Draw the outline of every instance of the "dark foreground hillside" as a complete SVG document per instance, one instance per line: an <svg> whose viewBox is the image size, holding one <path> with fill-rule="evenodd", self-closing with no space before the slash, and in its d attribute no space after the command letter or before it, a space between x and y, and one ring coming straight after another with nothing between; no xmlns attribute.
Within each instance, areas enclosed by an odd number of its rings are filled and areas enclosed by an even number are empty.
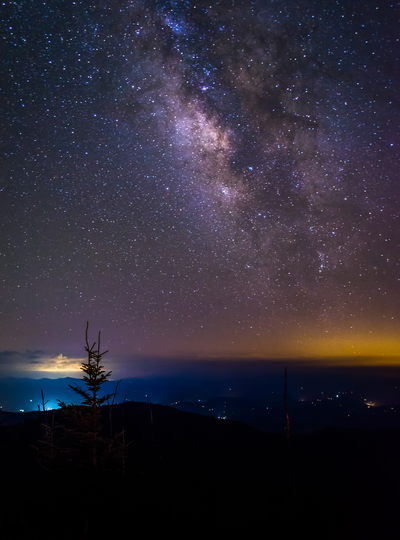
<svg viewBox="0 0 400 540"><path fill-rule="evenodd" d="M338 429L328 429L312 434L294 436L289 449L284 435L265 433L240 423L218 420L147 403L127 403L113 406L111 413L113 432L126 428L126 442L130 441L127 466L123 475L118 461L112 463L109 469L94 475L72 461L58 464L52 472L38 466L32 446L43 436L42 418L30 418L23 423L1 427L0 451L2 470L0 515L1 539L32 538L132 538L138 535L175 535L193 538L235 535L249 538L261 535L286 538L305 533L308 538L385 538L397 524L400 433L394 430L371 431ZM104 406L104 433L109 432L110 411ZM56 421L62 422L61 411L56 411Z"/></svg>

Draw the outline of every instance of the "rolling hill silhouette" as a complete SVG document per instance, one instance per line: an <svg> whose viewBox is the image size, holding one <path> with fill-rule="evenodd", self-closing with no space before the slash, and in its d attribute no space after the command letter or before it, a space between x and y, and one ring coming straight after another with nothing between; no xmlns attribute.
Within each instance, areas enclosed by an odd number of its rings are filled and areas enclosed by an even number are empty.
<svg viewBox="0 0 400 540"><path fill-rule="evenodd" d="M366 533L370 537L383 537L396 523L399 479L398 453L400 434L397 430L365 430L328 428L315 433L293 436L289 446L284 435L263 432L239 422L212 418L182 411L169 407L139 402L102 407L104 435L109 435L111 417L113 433L126 429L126 440L131 443L127 450L127 467L123 476L117 463L95 474L82 468L69 457L50 471L44 470L37 461L33 447L43 436L44 412L37 418L21 414L25 422L0 427L0 454L3 467L0 513L2 538L104 538L142 534L165 534L170 531L187 537L242 535L249 537L262 533L287 537L306 529L309 537L356 538ZM63 422L62 410L54 411L55 424ZM47 423L52 413L47 412Z"/></svg>

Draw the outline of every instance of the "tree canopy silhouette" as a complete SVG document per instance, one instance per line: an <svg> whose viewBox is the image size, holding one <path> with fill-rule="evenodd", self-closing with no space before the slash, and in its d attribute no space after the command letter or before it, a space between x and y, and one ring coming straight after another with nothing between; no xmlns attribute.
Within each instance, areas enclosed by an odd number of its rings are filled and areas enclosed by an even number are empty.
<svg viewBox="0 0 400 540"><path fill-rule="evenodd" d="M101 364L103 356L109 351L101 352L100 331L97 343L89 344L88 335L89 322L86 323L86 341L85 350L87 354L87 361L82 363L81 369L84 373L82 379L87 388L82 387L75 383L69 385L77 394L83 398L81 405L67 404L61 400L57 400L60 407L64 410L71 427L65 429L68 437L72 443L70 447L70 459L78 465L89 467L95 472L100 466L108 461L113 450L113 440L101 437L101 422L100 407L117 393L100 396L101 388L111 375L111 371L106 372Z"/></svg>
<svg viewBox="0 0 400 540"><path fill-rule="evenodd" d="M88 339L88 332L89 324L87 321L86 332L86 341L85 350L87 353L87 363L82 364L81 369L84 373L82 379L86 385L87 390L84 389L77 384L69 385L74 391L84 399L82 405L90 407L94 410L112 397L114 394L109 394L99 397L99 393L101 389L102 384L108 380L112 372L110 371L106 373L100 363L103 356L109 351L100 352L100 331L98 335L97 349L95 341L90 347ZM58 399L59 405L66 405Z"/></svg>

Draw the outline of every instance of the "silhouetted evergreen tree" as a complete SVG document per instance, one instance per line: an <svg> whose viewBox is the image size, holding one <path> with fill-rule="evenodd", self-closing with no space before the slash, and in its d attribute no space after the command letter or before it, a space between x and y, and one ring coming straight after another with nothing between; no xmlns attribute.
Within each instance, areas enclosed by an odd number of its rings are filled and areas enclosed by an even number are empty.
<svg viewBox="0 0 400 540"><path fill-rule="evenodd" d="M101 436L101 406L117 393L100 396L101 387L110 377L111 371L105 372L101 364L102 358L108 351L101 352L100 345L100 331L98 337L98 341L89 346L88 335L89 322L87 323L85 352L87 352L87 362L83 363L81 369L84 373L82 379L87 388L75 384L69 385L77 394L83 398L81 405L66 405L62 400L57 400L60 407L64 410L66 423L65 430L66 439L68 443L65 449L66 458L76 466L88 468L94 471L105 468L111 461L112 456L117 454L117 447L120 453L120 447L116 443L118 436L114 439Z"/></svg>
<svg viewBox="0 0 400 540"><path fill-rule="evenodd" d="M43 439L38 441L40 446L33 446L36 452L36 456L38 461L42 467L52 472L59 465L60 459L61 449L58 443L57 435L60 430L61 426L55 422L54 409L51 413L51 422L49 422L45 405L49 402L44 400L43 390L41 390L42 400L42 411L38 404L39 413L44 415L42 425L44 428L44 432Z"/></svg>

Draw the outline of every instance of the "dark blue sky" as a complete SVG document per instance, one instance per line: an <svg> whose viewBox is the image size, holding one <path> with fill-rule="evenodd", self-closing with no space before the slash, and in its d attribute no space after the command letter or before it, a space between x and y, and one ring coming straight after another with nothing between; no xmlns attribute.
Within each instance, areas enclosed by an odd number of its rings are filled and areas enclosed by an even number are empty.
<svg viewBox="0 0 400 540"><path fill-rule="evenodd" d="M2 7L1 120L0 360L11 371L45 368L56 373L81 362L84 330L88 319L94 334L101 328L106 346L120 366L151 357L324 357L398 357L399 283L399 78L398 3L362 1L216 2L99 1L94 4L51 0L47 2L15 1Z"/></svg>

